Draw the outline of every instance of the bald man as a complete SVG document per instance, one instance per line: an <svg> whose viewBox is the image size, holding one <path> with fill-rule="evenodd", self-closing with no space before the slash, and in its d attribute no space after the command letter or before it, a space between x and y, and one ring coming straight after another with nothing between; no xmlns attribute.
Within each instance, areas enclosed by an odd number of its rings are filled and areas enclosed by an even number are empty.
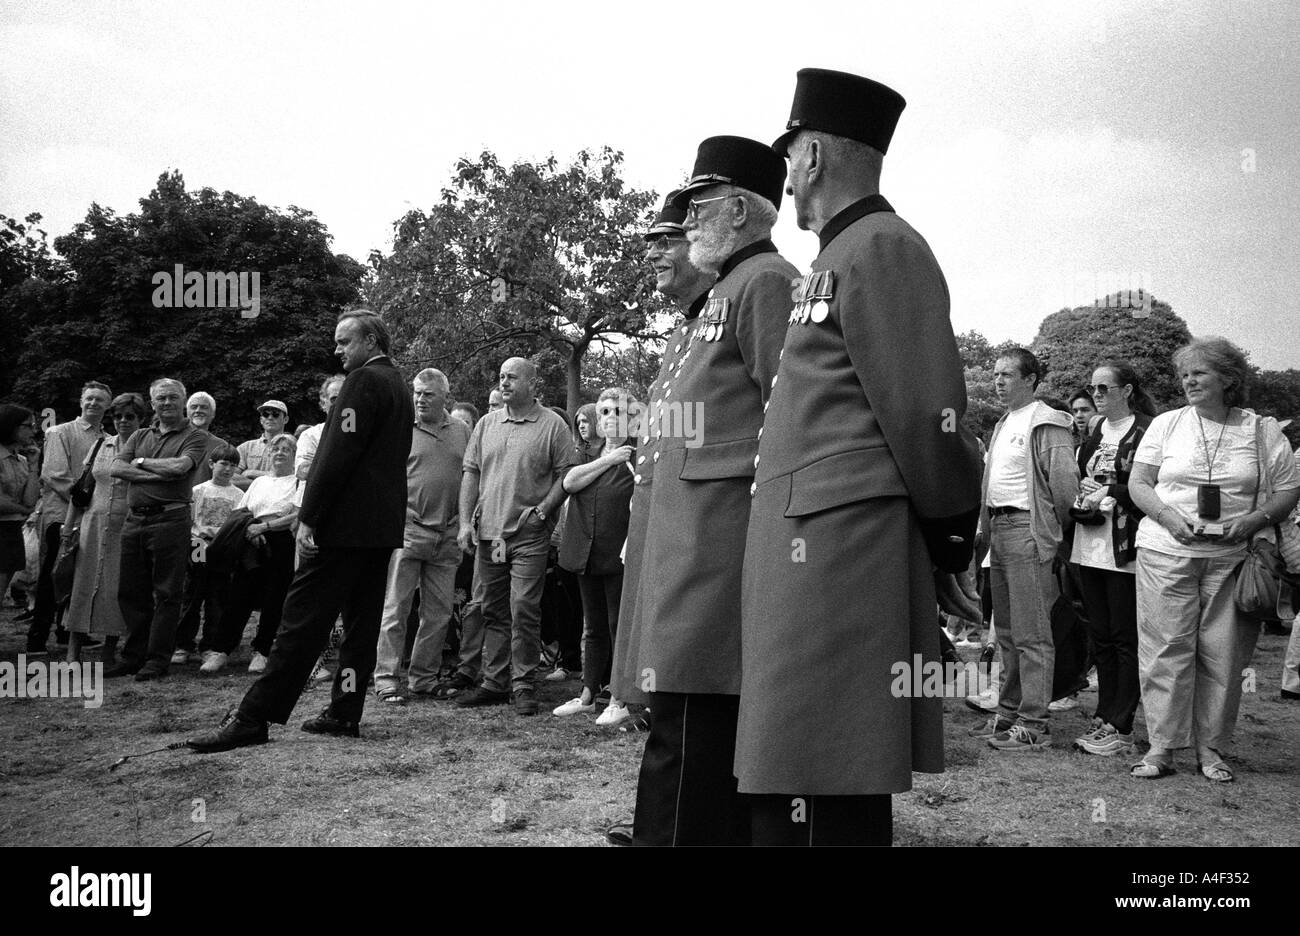
<svg viewBox="0 0 1300 936"><path fill-rule="evenodd" d="M573 460L573 441L565 420L536 401L537 368L524 358L511 358L501 366L498 389L504 406L487 414L473 430L464 457L459 506L460 529L458 540L461 550L475 553L483 605L484 632L482 684L476 689L455 696L456 704L467 707L502 704L512 698L518 715L536 715L538 708L535 687L540 656L540 607L550 539L563 498L562 478ZM509 687L506 682L507 667L511 673Z"/></svg>

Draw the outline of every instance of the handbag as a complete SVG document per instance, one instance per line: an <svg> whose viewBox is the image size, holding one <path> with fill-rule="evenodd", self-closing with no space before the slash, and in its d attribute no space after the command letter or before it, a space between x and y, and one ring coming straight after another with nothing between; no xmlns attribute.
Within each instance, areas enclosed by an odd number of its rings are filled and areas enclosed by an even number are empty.
<svg viewBox="0 0 1300 936"><path fill-rule="evenodd" d="M1283 530L1274 523L1270 540L1267 527L1250 539L1246 556L1237 567L1237 577L1234 587L1234 602L1239 612L1248 622L1295 619L1296 598L1300 593L1300 573L1290 572L1282 554ZM1255 433L1257 464L1257 483L1251 511L1256 509L1261 485L1264 489L1266 502L1272 495L1272 483L1263 467L1262 418L1257 418Z"/></svg>
<svg viewBox="0 0 1300 936"><path fill-rule="evenodd" d="M82 473L70 490L69 498L74 505L83 510L89 507L92 499L96 484L93 472L93 466L98 452L103 442L103 435L95 445L87 461Z"/></svg>

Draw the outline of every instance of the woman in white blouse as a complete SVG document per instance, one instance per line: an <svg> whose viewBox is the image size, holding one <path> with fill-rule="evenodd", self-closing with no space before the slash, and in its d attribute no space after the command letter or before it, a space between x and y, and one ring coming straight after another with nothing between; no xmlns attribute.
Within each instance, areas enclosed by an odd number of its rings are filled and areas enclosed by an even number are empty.
<svg viewBox="0 0 1300 936"><path fill-rule="evenodd" d="M256 478L244 493L236 509L247 509L253 516L244 533L261 551L262 562L252 570L236 570L222 614L220 647L206 659L200 672L211 673L220 671L238 645L253 608L261 607L257 631L252 643L253 655L247 671L254 673L263 673L280 622L283 602L293 578L295 547L292 528L299 514L294 495L298 482L294 472L296 441L291 434L281 433L270 441L271 473Z"/></svg>
<svg viewBox="0 0 1300 936"><path fill-rule="evenodd" d="M1231 782L1234 775L1221 756L1235 726L1242 690L1242 671L1252 656L1259 628L1241 620L1233 600L1236 570L1253 535L1287 516L1300 498L1300 479L1295 458L1276 422L1244 409L1248 365L1242 352L1223 338L1203 338L1181 347L1174 357L1188 405L1154 418L1138 449L1129 483L1130 498L1146 516L1138 528L1136 585L1141 693L1151 747L1144 759L1132 768L1133 777L1154 778L1173 773L1173 750L1195 746L1200 772L1214 782ZM1262 477L1271 481L1274 494L1265 501ZM1256 446L1257 425L1261 432L1263 446Z"/></svg>

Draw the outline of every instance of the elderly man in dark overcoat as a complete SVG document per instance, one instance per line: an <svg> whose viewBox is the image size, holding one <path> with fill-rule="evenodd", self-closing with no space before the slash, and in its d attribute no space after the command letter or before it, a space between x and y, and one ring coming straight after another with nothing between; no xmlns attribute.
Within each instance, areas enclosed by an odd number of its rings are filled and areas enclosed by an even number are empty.
<svg viewBox="0 0 1300 936"><path fill-rule="evenodd" d="M817 232L822 250L798 288L760 444L744 561L742 687L735 765L741 792L751 796L754 844L889 844L892 839L891 794L911 789L912 771L942 772L942 690L915 699L919 679L901 680L899 674L937 664L940 650L935 603L965 604L950 573L964 570L971 555L978 511L980 474L976 443L960 422L966 406L962 367L951 327L947 284L927 243L878 192L880 165L905 101L874 80L808 68L800 72L790 124L773 148L789 158L789 185L800 228Z"/></svg>
<svg viewBox="0 0 1300 936"><path fill-rule="evenodd" d="M774 382L796 269L779 255L769 236L782 195L785 166L770 148L743 137L706 138L699 148L691 180L673 199L683 216L691 263L718 278L701 307L691 309L669 339L659 380L650 387L650 406L638 447L628 558L615 659L614 692L620 698L649 698L651 726L640 773L633 836L637 844L732 844L748 842L748 810L737 792L732 766L740 677L740 578L749 500L763 410Z"/></svg>

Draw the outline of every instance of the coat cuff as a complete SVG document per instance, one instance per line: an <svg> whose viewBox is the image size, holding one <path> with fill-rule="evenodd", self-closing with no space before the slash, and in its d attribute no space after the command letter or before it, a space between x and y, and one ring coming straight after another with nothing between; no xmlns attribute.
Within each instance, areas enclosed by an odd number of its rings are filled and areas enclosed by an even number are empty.
<svg viewBox="0 0 1300 936"><path fill-rule="evenodd" d="M919 524L932 561L942 571L955 574L968 570L973 555L975 534L981 508L977 507L967 512L943 518L919 518Z"/></svg>

